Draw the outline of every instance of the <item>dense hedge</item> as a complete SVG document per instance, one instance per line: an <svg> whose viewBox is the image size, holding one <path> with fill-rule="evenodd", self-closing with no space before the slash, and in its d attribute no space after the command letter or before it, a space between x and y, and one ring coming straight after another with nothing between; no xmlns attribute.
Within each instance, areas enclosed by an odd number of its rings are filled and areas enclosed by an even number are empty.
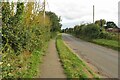
<svg viewBox="0 0 120 80"><path fill-rule="evenodd" d="M2 27L2 31L3 37L2 35L3 40L3 44L4 48L3 47L3 52L6 52L9 48L9 47L13 50L15 54L19 54L25 49L30 50L28 51L33 51L34 48L41 48L45 41L48 40L49 40L50 37L43 37L46 36L50 35L50 25L48 25L47 23L44 25L39 24L41 23L37 23L41 20L37 19L37 20L35 18L40 17L40 14L42 17L42 14L41 13L35 14L29 14L32 13L32 9L30 8L34 5L31 3L27 4L27 6L24 6L24 3L17 3L17 7L16 8L17 10L15 14L13 15L11 15L11 11L13 10L10 9L11 7L9 3L3 3L2 10L2 20L3 22ZM30 19L34 17L35 21ZM31 9L31 11L27 12L27 11ZM28 23L28 24L25 23L29 22ZM27 9L25 8L28 7ZM34 24L29 24L32 23Z"/></svg>
<svg viewBox="0 0 120 80"><path fill-rule="evenodd" d="M53 33L51 30L54 27L52 26L53 22L51 20L52 17L50 17L51 14L48 15L48 14L44 17L43 16L43 11L39 9L41 8L39 3L29 2L25 3L21 2L17 2L17 4L16 4L12 2L11 4L8 2L3 2L2 5L2 46L3 46L0 54L2 54L3 58L1 63L0 61L0 66L2 63L2 77L5 78L16 78L23 77L28 70L29 72L29 68L28 64L32 65L31 61L30 60L34 58L35 58L35 57L38 52L41 53L40 51L42 51L46 45L46 41L47 43L50 39L51 35L57 31L56 29ZM56 15L55 12L53 16L56 16L53 20L57 20L59 19ZM60 24L58 20L54 25L57 24L57 25ZM56 28L60 30L60 26L53 26L59 28ZM34 62L33 64L39 64ZM38 57L36 58L38 59L40 58ZM30 66L32 67L34 65ZM28 56L30 57L25 57ZM50 12L46 12L48 13ZM52 13L51 11L50 13ZM39 55L41 55L40 53ZM23 66L24 64L24 68ZM36 54L35 53L36 51ZM33 53L35 54L32 54Z"/></svg>
<svg viewBox="0 0 120 80"><path fill-rule="evenodd" d="M81 31L82 31L82 35L85 37L92 39L98 38L98 34L99 36L100 31L99 27L95 24L88 24L87 26L83 27Z"/></svg>
<svg viewBox="0 0 120 80"><path fill-rule="evenodd" d="M119 41L120 37L119 38L119 33L112 32L114 33L105 31L105 29L100 27L99 25L95 24L83 24L81 25L77 25L73 28L67 28L62 30L62 32L69 33L75 35L77 37L83 38L87 40L96 39L103 39L114 40Z"/></svg>

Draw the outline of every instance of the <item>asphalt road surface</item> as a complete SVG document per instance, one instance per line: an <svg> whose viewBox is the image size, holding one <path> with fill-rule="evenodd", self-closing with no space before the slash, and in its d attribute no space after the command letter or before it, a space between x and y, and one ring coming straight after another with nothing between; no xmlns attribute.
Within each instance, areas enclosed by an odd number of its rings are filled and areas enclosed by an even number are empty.
<svg viewBox="0 0 120 80"><path fill-rule="evenodd" d="M92 64L90 65L94 66L94 68L95 72L99 73L103 78L105 77L109 78L107 77L112 78L118 78L118 51L117 51L107 48L101 46L88 42L78 39L68 34L62 34L62 37L64 41L67 45L68 46L81 58L89 64Z"/></svg>

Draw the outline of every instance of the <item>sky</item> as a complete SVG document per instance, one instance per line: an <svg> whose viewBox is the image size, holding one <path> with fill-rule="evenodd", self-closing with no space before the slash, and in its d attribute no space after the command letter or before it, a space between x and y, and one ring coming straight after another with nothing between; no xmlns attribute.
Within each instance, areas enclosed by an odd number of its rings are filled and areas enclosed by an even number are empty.
<svg viewBox="0 0 120 80"><path fill-rule="evenodd" d="M82 23L92 23L93 21L93 4L95 7L95 22L96 20L105 19L107 21L112 21L116 23L117 26L118 24L118 3L120 0L46 0L46 11L50 11L55 12L59 17L60 15L62 20L61 22L63 26L62 25L62 29L64 29L68 27L75 27L73 26L78 25ZM41 3L45 0L39 0ZM120 19L119 21L119 28L120 26ZM18 1L16 0L10 0L13 1ZM24 1L28 1L26 0L21 0ZM31 1L35 1L33 0L28 0Z"/></svg>
<svg viewBox="0 0 120 80"><path fill-rule="evenodd" d="M114 21L118 26L118 3L120 0L45 0L47 1L46 6L46 10L54 12L59 16L61 16L62 21L61 22L63 26L62 25L62 29L69 27L74 27L74 25L78 25L82 23L92 23L93 21L93 4L95 7L95 20L105 19L107 21Z"/></svg>

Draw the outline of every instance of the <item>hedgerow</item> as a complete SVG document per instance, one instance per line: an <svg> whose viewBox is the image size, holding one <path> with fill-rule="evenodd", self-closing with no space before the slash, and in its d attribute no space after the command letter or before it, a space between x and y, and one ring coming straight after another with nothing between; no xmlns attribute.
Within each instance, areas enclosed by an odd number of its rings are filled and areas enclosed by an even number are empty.
<svg viewBox="0 0 120 80"><path fill-rule="evenodd" d="M50 26L53 24L51 20L50 14L45 16L44 18L43 14L43 10L40 10L41 7L39 3L37 2L26 2L28 3L21 2L17 2L17 4L16 4L12 2L2 2L2 40L2 49L0 55L2 55L2 61L0 62L0 66L2 66L2 78L22 78L25 74L26 76L27 70L28 72L30 68L29 64L35 64L35 62L33 63L30 62L30 58L32 60L36 55L38 53L34 53L38 51L41 53L40 51L45 50L44 49L44 47L49 40L52 32L51 33L51 29L54 28ZM58 22L54 23L57 24L61 24ZM58 17L55 19L59 19ZM56 26L59 27L60 29L60 26ZM56 14L53 15L56 16ZM38 59L40 58L38 57L37 57ZM26 78L28 76L27 74ZM56 27L55 25L54 27ZM42 54L38 54L40 55ZM35 65L34 67L36 67ZM35 54L32 54L33 53Z"/></svg>

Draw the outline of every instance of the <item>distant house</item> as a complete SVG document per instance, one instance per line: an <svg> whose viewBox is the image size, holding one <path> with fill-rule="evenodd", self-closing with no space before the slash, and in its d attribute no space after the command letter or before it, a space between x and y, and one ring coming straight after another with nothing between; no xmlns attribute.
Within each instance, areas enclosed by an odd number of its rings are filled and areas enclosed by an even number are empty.
<svg viewBox="0 0 120 80"><path fill-rule="evenodd" d="M114 32L119 32L120 34L120 28L116 28L115 27Z"/></svg>
<svg viewBox="0 0 120 80"><path fill-rule="evenodd" d="M106 29L106 31L111 32L120 32L120 28L110 28Z"/></svg>
<svg viewBox="0 0 120 80"><path fill-rule="evenodd" d="M106 29L106 31L111 32L113 31L113 28L110 28Z"/></svg>

